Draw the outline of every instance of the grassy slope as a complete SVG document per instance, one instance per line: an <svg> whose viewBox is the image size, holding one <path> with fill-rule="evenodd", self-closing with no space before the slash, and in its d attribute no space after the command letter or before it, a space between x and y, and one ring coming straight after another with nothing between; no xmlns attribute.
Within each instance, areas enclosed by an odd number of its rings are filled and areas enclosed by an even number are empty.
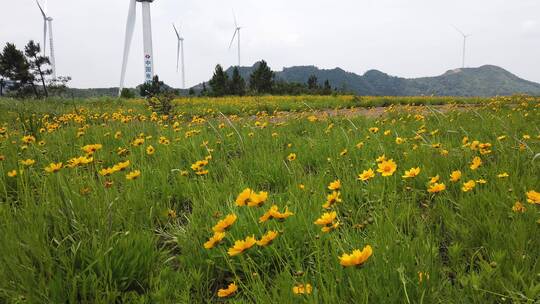
<svg viewBox="0 0 540 304"><path fill-rule="evenodd" d="M516 199L525 202L524 192L534 189L540 192L540 164L531 158L540 151L538 102L510 110L493 106L467 113L455 112L415 120L414 113L395 113L386 119L377 121L364 118L311 122L303 118L259 128L252 119L230 118L232 125L222 119L180 124L182 130L174 131L171 123L134 120L126 123L111 120L113 110L128 115L128 107L148 116L150 112L136 104L102 105L85 108L84 121L75 122L78 116L65 116L66 122L57 132L36 134L46 145L20 150L21 135L40 128L39 116L32 118L31 111L56 113L69 109L27 103L21 122L2 115L10 137L0 141L0 154L6 157L0 164L0 302L15 303L24 298L30 303L94 302L98 303L123 302L191 303L214 301L216 291L234 280L240 287L236 303L286 303L399 303L404 302L485 303L539 299L540 293L539 270L538 206L526 204L526 213L514 213L511 209ZM343 227L326 235L312 223L321 213L328 183L338 178L343 182L343 202L336 207ZM66 169L51 175L43 173L43 166L83 154L79 147L98 142L105 147L96 153L94 164L84 168ZM239 257L228 258L226 251L233 241L253 234L258 237L271 228L282 233L268 248L253 248ZM202 248L218 218L234 212L239 218L220 247L209 251ZM363 169L376 168L375 159L384 153L399 164L394 177L377 177L367 184L354 180ZM260 210L234 207L235 196L246 187L270 192L269 202ZM375 249L372 258L360 269L340 267L338 256L369 244ZM493 153L482 157L484 165L474 172L467 167L477 153L461 146L463 136L493 144ZM127 182L122 172L105 179L96 171L125 159L131 160L131 168L142 170L141 179ZM296 214L283 222L257 223L257 218L272 204L287 207ZM484 178L489 182L466 194L448 180L449 173L461 168L464 180ZM181 176L177 169L190 171L189 166L209 154L204 142L213 150L207 177ZM429 177L439 174L448 187L446 192L430 196L425 190ZM34 158L38 163L15 178L6 177L7 171L19 167L19 159ZM312 296L293 296L291 288L297 283L311 283L314 288ZM411 182L401 179L404 169L421 166L422 174ZM130 141L141 133L153 136L140 147L130 147ZM440 142L450 155L442 156L431 144ZM116 154L117 147L126 147L132 152L123 158ZM428 131L418 140L412 139L423 124ZM143 149L151 143L157 150L149 157ZM295 162L285 162L286 155L293 152L299 156ZM158 144L160 135L172 140L168 146ZM382 131L371 135L367 128L377 125ZM88 125L83 136L76 138L77 129ZM186 138L185 131L200 130L200 134ZM506 180L495 177L501 171L511 174ZM395 144L396 136L409 139L402 145ZM102 185L108 179L115 183L109 190ZM176 219L166 216L169 209L176 211ZM430 274L419 283L418 272ZM534 138L523 142L522 134L529 134ZM122 131L121 139L112 138L116 131ZM90 114L109 111L108 117ZM519 142L527 144L523 152L518 149ZM360 141L366 143L360 150L354 146ZM507 140L496 140L503 133ZM362 229L357 225L369 223Z"/></svg>

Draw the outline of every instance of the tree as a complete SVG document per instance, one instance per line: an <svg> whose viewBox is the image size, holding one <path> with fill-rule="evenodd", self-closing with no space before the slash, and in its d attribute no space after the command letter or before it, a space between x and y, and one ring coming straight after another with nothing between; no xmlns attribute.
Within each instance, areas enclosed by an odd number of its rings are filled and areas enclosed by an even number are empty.
<svg viewBox="0 0 540 304"><path fill-rule="evenodd" d="M243 78L241 76L238 67L234 67L230 84L230 90L229 90L232 95L236 95L241 96L245 95L245 82Z"/></svg>
<svg viewBox="0 0 540 304"><path fill-rule="evenodd" d="M29 67L28 62L24 55L22 51L18 50L15 45L11 43L7 43L0 54L0 75L14 82L12 89L16 90L20 93L24 90L26 85L30 83L32 86L33 90L37 97L39 96L37 91L33 83L33 78L29 71Z"/></svg>
<svg viewBox="0 0 540 304"><path fill-rule="evenodd" d="M140 95L144 97L151 97L157 95L161 93L164 86L164 82L159 80L159 76L155 75L152 80L153 81L145 83L141 85L140 85L139 89L140 91Z"/></svg>
<svg viewBox="0 0 540 304"><path fill-rule="evenodd" d="M202 89L199 93L199 96L207 96L208 94L208 90L205 82L203 82L202 85Z"/></svg>
<svg viewBox="0 0 540 304"><path fill-rule="evenodd" d="M188 91L188 95L190 96L194 96L195 94L195 92L193 88L190 88Z"/></svg>
<svg viewBox="0 0 540 304"><path fill-rule="evenodd" d="M313 91L317 90L319 86L318 85L318 79L315 75L311 75L308 79L307 83L308 87L308 89Z"/></svg>
<svg viewBox="0 0 540 304"><path fill-rule="evenodd" d="M127 88L123 88L121 91L120 96L120 98L127 99L131 99L135 98L135 94L132 90Z"/></svg>
<svg viewBox="0 0 540 304"><path fill-rule="evenodd" d="M69 76L57 76L57 77L53 79L49 79L47 82L48 91L50 95L56 96L60 96L67 93L67 88L68 90L67 83L73 79Z"/></svg>
<svg viewBox="0 0 540 304"><path fill-rule="evenodd" d="M251 74L249 83L250 85L250 89L257 94L267 94L271 93L274 85L274 81L275 75L273 71L269 68L266 62L263 59L259 64L255 71Z"/></svg>
<svg viewBox="0 0 540 304"><path fill-rule="evenodd" d="M332 93L332 88L330 84L329 80L325 80L322 91L322 95L331 95Z"/></svg>
<svg viewBox="0 0 540 304"><path fill-rule="evenodd" d="M41 50L39 44L37 44L31 39L25 47L25 55L27 56L29 65L30 73L33 75L32 82L36 79L40 79L42 84L45 97L48 97L48 93L47 88L45 81L45 76L52 75L52 70L48 69L46 70L44 66L51 64L48 58L40 55Z"/></svg>
<svg viewBox="0 0 540 304"><path fill-rule="evenodd" d="M218 97L221 96L225 96L225 95L229 94L229 77L224 71L221 65L218 64L215 69L215 71L212 78L209 82L212 92L212 96Z"/></svg>

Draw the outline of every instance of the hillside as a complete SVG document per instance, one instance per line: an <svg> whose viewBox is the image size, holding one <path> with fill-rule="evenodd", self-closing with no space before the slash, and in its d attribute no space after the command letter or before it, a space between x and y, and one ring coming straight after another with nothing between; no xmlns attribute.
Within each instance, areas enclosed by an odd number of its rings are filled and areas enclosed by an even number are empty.
<svg viewBox="0 0 540 304"><path fill-rule="evenodd" d="M281 71L276 72L276 79L285 81L305 83L311 75L316 75L320 82L328 80L332 86L340 90L353 92L360 95L381 96L409 96L426 95L449 96L489 96L521 94L540 95L540 84L522 79L500 67L488 65L475 68L470 68L451 70L439 76L416 78L410 79L392 76L376 70L371 70L362 75L345 71L341 68L329 69L320 69L314 66L300 66L285 68ZM250 67L240 67L240 73L247 80L257 64ZM226 71L232 74L232 67Z"/></svg>

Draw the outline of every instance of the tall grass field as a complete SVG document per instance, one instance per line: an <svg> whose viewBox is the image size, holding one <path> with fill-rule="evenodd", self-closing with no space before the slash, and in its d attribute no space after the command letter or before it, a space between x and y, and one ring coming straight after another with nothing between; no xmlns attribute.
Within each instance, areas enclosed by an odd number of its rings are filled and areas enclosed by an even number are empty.
<svg viewBox="0 0 540 304"><path fill-rule="evenodd" d="M343 96L315 97L291 97L196 98L175 100L172 113L157 113L142 100L67 100L32 101L0 100L0 303L540 303L540 99L520 96L485 99L362 97Z"/></svg>

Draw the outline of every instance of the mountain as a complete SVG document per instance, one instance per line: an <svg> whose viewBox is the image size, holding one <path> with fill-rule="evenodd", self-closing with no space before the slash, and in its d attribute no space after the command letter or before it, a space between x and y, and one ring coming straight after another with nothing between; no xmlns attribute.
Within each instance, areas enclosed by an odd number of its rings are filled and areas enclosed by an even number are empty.
<svg viewBox="0 0 540 304"><path fill-rule="evenodd" d="M519 94L540 95L540 84L522 79L500 67L489 65L485 65L477 68L467 68L451 70L439 76L431 77L414 78L410 79L392 76L376 70L367 71L364 75L360 75L345 71L341 68L329 69L320 69L314 66L298 66L286 68L276 72L276 79L288 82L306 83L310 75L315 75L321 83L328 79L332 86L340 90L351 92L359 95L382 96L413 96L426 95L449 96L497 96ZM240 75L247 80L259 63L255 63L252 67L240 67ZM226 71L231 75L232 67Z"/></svg>

